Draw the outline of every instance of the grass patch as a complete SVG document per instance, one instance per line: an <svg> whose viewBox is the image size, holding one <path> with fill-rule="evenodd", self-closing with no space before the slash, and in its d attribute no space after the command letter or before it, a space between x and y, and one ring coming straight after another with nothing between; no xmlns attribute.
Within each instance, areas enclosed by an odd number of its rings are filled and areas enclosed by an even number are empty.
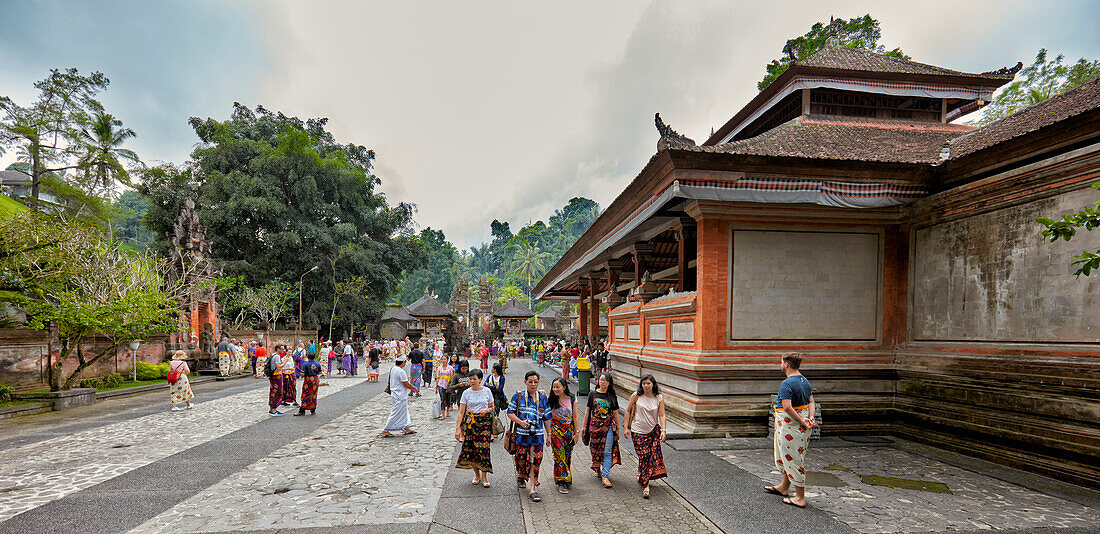
<svg viewBox="0 0 1100 534"><path fill-rule="evenodd" d="M43 401L19 400L14 401L10 401L0 402L0 408L5 408L14 406L35 403L39 403Z"/></svg>
<svg viewBox="0 0 1100 534"><path fill-rule="evenodd" d="M860 474L861 482L872 485L939 493L954 494L947 485L939 482L906 479L893 477L886 477L874 475L868 475Z"/></svg>
<svg viewBox="0 0 1100 534"><path fill-rule="evenodd" d="M29 211L29 207L11 198L4 194L0 194L0 218L5 214L16 214Z"/></svg>

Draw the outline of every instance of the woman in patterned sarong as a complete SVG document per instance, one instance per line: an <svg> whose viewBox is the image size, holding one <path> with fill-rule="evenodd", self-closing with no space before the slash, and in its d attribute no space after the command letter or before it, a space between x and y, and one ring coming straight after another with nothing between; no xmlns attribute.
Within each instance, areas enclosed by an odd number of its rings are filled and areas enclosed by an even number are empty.
<svg viewBox="0 0 1100 534"><path fill-rule="evenodd" d="M638 460L638 472L637 479L643 488L643 498L650 498L650 480L667 477L660 444L665 439L666 433L665 404L654 377L648 373L640 378L638 389L631 397L625 415L624 428L630 432Z"/></svg>
<svg viewBox="0 0 1100 534"><path fill-rule="evenodd" d="M592 462L591 467L598 477L601 477L603 485L608 488L613 487L609 478L611 467L622 464L618 441L618 405L612 379L610 373L603 373L598 379L598 387L589 395L585 418Z"/></svg>
<svg viewBox="0 0 1100 534"><path fill-rule="evenodd" d="M287 353L287 347L281 344L280 351L282 372L282 397L281 404L286 405L292 404L298 406L297 397L297 382L295 377L296 367L296 362Z"/></svg>
<svg viewBox="0 0 1100 534"><path fill-rule="evenodd" d="M315 361L316 357L314 353L308 353L308 360L302 365L302 371L304 378L302 387L300 409L295 415L298 416L305 415L307 409L311 414L315 415L318 395L318 389L322 372L320 364Z"/></svg>
<svg viewBox="0 0 1100 534"><path fill-rule="evenodd" d="M567 494L572 481L571 472L571 456L574 446L580 439L579 411L575 399L570 393L567 382L556 377L552 383L549 404L551 408L551 422L550 433L554 462L554 478L560 493Z"/></svg>
<svg viewBox="0 0 1100 534"><path fill-rule="evenodd" d="M194 396L189 384L187 376L189 372L189 368L185 360L186 354L184 351L180 350L173 355L172 361L169 366L170 371L175 372L177 378L175 382L170 384L170 397L172 406L171 411L179 411L183 409L178 407L177 404L182 403L186 403L186 408L191 410L192 406L191 400Z"/></svg>
<svg viewBox="0 0 1100 534"><path fill-rule="evenodd" d="M481 384L482 373L475 368L468 377L469 388L464 391L460 400L455 433L456 440L463 443L456 467L473 470L474 474L473 484L480 484L485 488L491 487L486 475L492 471L490 444L494 411L494 398L492 392Z"/></svg>
<svg viewBox="0 0 1100 534"><path fill-rule="evenodd" d="M285 354L280 354L278 345L273 348L273 353L268 359L271 363L265 363L265 366L270 365L273 370L273 374L269 378L269 398L268 400L269 410L268 414L274 416L280 416L284 414L278 411L278 407L282 404L283 398L283 359L285 359Z"/></svg>

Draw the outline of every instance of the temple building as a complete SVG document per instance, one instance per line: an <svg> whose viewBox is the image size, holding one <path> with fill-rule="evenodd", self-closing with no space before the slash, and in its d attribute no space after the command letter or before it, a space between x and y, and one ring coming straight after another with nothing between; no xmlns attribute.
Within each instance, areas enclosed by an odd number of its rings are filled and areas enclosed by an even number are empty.
<svg viewBox="0 0 1100 534"><path fill-rule="evenodd" d="M599 303L609 304L611 365L622 393L634 387L640 374L655 374L675 422L693 431L765 436L771 399L780 380L779 355L795 350L804 354L803 372L812 381L828 434L891 434L1093 486L1100 484L1100 294L1087 277L1075 277L1071 255L1100 248L1100 232L1080 232L1072 242L1047 243L1035 217L1058 217L1100 200L1090 185L1100 180L1100 81L1093 81L981 128L950 122L988 103L997 88L1011 81L1020 66L975 75L845 47L828 47L793 65L700 145L673 130L657 116L658 149L638 175L535 287L536 298L581 302L580 337L598 332Z"/></svg>

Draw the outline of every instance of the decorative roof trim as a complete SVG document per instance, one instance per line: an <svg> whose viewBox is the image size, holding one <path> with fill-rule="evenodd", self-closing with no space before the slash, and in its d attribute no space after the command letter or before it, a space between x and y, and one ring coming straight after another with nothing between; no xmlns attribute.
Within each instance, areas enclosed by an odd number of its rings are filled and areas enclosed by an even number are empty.
<svg viewBox="0 0 1100 534"><path fill-rule="evenodd" d="M655 124L660 136L657 145L658 151L670 148L693 147L698 145L695 141L675 131L662 120L659 113L655 113Z"/></svg>

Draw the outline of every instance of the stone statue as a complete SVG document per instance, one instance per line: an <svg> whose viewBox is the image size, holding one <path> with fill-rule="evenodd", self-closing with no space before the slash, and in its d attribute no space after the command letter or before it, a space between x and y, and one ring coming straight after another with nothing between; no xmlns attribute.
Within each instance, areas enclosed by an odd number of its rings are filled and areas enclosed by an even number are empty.
<svg viewBox="0 0 1100 534"><path fill-rule="evenodd" d="M201 352L205 358L216 358L216 346L213 327L212 323L205 323L202 333L200 337L201 341Z"/></svg>

